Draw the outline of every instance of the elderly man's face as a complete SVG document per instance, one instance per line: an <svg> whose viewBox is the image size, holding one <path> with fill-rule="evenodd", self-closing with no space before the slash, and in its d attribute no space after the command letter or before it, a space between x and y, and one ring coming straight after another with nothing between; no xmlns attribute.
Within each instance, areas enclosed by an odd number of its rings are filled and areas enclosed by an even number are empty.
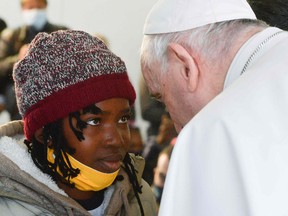
<svg viewBox="0 0 288 216"><path fill-rule="evenodd" d="M161 71L161 65L156 60L147 67L142 60L142 71L146 84L151 95L165 104L178 133L204 106L205 106L216 96L222 91L221 83L223 78L222 76L213 76L211 71L207 70L204 62L196 51L186 49L186 48L179 44L175 43L169 43L167 50L167 63L165 71Z"/></svg>
<svg viewBox="0 0 288 216"><path fill-rule="evenodd" d="M177 65L173 65L165 72L160 72L160 65L155 63L149 68L142 67L142 72L147 86L152 97L164 103L167 109L170 114L175 126L175 128L179 133L182 128L191 118L193 109L191 111L189 104L192 102L186 103L185 98L188 96L183 85L181 78L178 73L177 69Z"/></svg>

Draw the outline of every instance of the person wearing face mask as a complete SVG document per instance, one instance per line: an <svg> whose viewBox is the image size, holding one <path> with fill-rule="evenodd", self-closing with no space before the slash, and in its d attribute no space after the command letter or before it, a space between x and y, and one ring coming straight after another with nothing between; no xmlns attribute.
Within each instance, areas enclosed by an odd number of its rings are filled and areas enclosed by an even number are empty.
<svg viewBox="0 0 288 216"><path fill-rule="evenodd" d="M170 159L174 146L171 142L170 144L163 149L160 153L157 159L157 165L154 170L154 176L153 180L152 189L154 194L159 208L161 201L162 195L166 177Z"/></svg>
<svg viewBox="0 0 288 216"><path fill-rule="evenodd" d="M68 29L68 27L62 25L58 25L50 23L47 18L47 0L20 0L23 19L23 25L15 29L8 28L3 31L0 38L0 94L6 98L7 109L10 114L12 119L21 119L16 105L15 95L13 89L12 69L15 62L23 57L23 53L25 53L27 46L32 40L39 32L45 32L50 33L62 29Z"/></svg>
<svg viewBox="0 0 288 216"><path fill-rule="evenodd" d="M136 96L135 91L129 79L125 63L107 48L103 41L83 31L67 30L50 33L39 33L30 44L27 53L24 58L15 64L13 72L17 102L23 121L13 121L0 128L0 209L1 215L10 215L21 216L25 215L98 216L156 216L157 206L153 193L147 182L141 178L145 162L143 158L129 153L130 136L129 123Z"/></svg>

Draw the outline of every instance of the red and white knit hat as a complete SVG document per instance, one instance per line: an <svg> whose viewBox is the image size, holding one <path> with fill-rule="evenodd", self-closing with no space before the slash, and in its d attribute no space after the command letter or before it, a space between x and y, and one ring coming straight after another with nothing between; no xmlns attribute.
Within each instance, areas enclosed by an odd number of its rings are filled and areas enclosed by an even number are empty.
<svg viewBox="0 0 288 216"><path fill-rule="evenodd" d="M74 112L95 103L111 98L127 98L133 105L136 97L135 91L129 80L126 67L123 61L108 49L106 45L100 40L83 31L68 30L64 31L58 31L50 34L44 33L39 33L29 45L29 49L25 57L14 66L13 75L18 108L24 121L24 132L28 140L31 140L35 132L47 124L62 118L66 117L69 113Z"/></svg>

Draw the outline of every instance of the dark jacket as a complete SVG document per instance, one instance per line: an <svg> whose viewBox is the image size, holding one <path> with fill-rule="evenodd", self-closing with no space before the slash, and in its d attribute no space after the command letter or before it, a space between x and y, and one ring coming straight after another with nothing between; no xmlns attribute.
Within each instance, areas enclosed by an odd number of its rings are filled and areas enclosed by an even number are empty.
<svg viewBox="0 0 288 216"><path fill-rule="evenodd" d="M12 82L11 76L14 63L18 60L18 54L22 46L31 42L34 37L40 32L44 32L51 33L51 32L63 29L69 29L66 27L61 25L57 25L49 23L46 23L43 29L38 31L34 30L32 27L24 26L19 27L15 29L6 29L2 32L0 40L0 79L1 81L4 77L5 78L10 82Z"/></svg>

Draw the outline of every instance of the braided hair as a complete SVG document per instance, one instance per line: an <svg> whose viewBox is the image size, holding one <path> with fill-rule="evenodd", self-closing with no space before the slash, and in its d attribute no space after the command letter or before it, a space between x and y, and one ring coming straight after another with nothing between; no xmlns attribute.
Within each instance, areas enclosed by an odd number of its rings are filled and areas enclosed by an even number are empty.
<svg viewBox="0 0 288 216"><path fill-rule="evenodd" d="M47 124L43 129L43 141L44 145L41 143L34 137L31 142L24 140L29 152L35 164L41 171L50 175L54 181L59 181L67 185L72 188L76 187L74 183L70 182L70 179L76 177L81 171L77 168L73 168L69 160L67 153L71 155L75 153L75 149L70 147L67 142L63 135L63 119ZM137 172L132 162L131 156L127 153L124 158L123 162L124 168L128 176L129 180L131 184L140 209L141 215L144 216L144 210L139 196L142 192L142 187L139 183L136 176ZM77 138L80 141L84 140L83 130L87 127L87 123L80 119L80 112L69 113L69 125ZM54 150L54 163L49 162L47 158L47 145L49 149L51 146ZM83 112L92 112L96 109L96 105L91 105L84 109L83 108ZM123 180L123 176L118 176L115 181L119 180ZM71 123L74 118L76 121L76 127ZM62 175L57 172L58 168Z"/></svg>

